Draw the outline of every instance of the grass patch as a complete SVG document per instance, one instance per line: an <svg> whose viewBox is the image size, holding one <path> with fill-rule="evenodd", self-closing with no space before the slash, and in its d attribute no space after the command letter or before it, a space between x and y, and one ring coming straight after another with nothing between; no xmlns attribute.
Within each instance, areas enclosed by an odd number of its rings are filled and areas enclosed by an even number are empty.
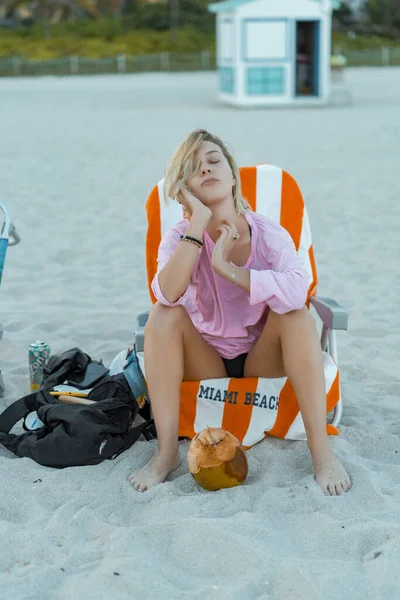
<svg viewBox="0 0 400 600"><path fill-rule="evenodd" d="M172 40L169 31L143 30L132 30L125 32L121 31L122 26L109 27L110 23L92 23L76 26L78 24L53 26L51 39L44 39L42 30L39 26L27 30L1 31L0 44L0 57L15 56L45 60L59 58L74 55L90 58L99 58L113 56L118 54L135 55L143 55L163 52L186 53L198 52L202 50L215 51L215 37L214 32L206 33L188 27L178 30L175 41ZM97 35L98 31L109 32L106 36Z"/></svg>

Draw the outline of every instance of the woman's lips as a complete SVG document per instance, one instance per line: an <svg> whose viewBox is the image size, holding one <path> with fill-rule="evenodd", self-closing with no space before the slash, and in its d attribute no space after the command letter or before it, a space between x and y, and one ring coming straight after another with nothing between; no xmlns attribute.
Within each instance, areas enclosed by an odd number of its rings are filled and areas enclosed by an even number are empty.
<svg viewBox="0 0 400 600"><path fill-rule="evenodd" d="M218 180L214 178L210 179L209 179L203 182L202 185L203 186L211 184L218 182Z"/></svg>

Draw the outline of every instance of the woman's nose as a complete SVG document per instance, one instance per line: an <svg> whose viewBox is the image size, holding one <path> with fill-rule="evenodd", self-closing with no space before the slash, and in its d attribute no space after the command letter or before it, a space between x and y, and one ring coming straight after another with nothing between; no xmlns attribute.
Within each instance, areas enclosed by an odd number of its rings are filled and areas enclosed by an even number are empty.
<svg viewBox="0 0 400 600"><path fill-rule="evenodd" d="M211 169L209 168L207 169L203 168L202 173L203 175L207 173L207 172L210 173L211 171Z"/></svg>

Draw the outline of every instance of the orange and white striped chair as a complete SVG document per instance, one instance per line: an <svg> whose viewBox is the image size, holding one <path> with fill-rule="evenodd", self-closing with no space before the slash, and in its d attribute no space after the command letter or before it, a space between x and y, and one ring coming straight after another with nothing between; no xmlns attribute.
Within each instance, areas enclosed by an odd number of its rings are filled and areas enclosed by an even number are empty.
<svg viewBox="0 0 400 600"><path fill-rule="evenodd" d="M9 246L17 245L20 241L20 237L17 232L12 222L10 213L6 205L0 202L0 284L1 286L2 276L6 258L7 250ZM4 395L5 388L3 378L0 370L0 398ZM0 341L3 336L3 326L0 322Z"/></svg>
<svg viewBox="0 0 400 600"><path fill-rule="evenodd" d="M305 429L294 391L288 379L284 377L275 379L255 378L226 378L182 383L181 388L179 435L191 438L206 427L221 427L231 432L248 448L262 440L266 435L295 440L306 439ZM326 388L326 408L327 414L333 410L333 421L327 425L327 433L337 435L342 409L336 340L336 330L347 330L348 313L333 300L317 296L317 275L308 216L301 192L295 180L282 169L266 164L255 167L245 167L240 169L243 194L254 210L281 224L291 235L309 276L309 292L307 305L312 304L322 322L321 348L324 353ZM146 207L148 222L146 245L146 263L149 289L152 302L156 301L150 286L157 269L157 257L159 244L164 233L183 218L181 206L175 202L164 203L163 179L150 193ZM149 312L138 315L135 341L140 363L143 369L144 328Z"/></svg>

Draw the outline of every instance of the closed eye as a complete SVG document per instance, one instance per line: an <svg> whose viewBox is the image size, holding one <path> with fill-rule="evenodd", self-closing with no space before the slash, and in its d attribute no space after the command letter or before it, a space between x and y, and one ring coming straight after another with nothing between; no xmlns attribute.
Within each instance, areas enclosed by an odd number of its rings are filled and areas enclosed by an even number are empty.
<svg viewBox="0 0 400 600"><path fill-rule="evenodd" d="M220 160L215 160L217 161L209 161L209 164L216 164L220 162ZM201 168L200 166L199 172L201 173Z"/></svg>

